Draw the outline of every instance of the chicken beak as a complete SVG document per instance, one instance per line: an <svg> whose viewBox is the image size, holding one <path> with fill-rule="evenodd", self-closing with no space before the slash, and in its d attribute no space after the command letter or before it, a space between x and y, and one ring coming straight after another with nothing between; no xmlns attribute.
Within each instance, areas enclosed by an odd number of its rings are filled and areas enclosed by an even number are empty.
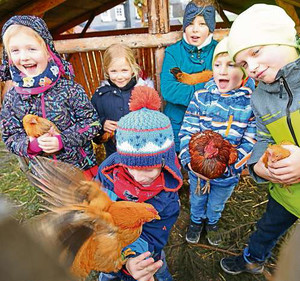
<svg viewBox="0 0 300 281"><path fill-rule="evenodd" d="M37 124L38 123L36 119L34 118L33 117L30 121L30 124Z"/></svg>

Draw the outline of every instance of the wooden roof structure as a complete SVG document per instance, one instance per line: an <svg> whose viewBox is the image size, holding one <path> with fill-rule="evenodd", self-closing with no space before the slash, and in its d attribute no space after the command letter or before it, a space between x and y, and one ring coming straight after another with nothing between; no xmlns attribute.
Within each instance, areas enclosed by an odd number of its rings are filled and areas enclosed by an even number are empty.
<svg viewBox="0 0 300 281"><path fill-rule="evenodd" d="M43 17L55 39L63 37L59 37L61 33L85 21L89 25L95 16L123 2L122 0L42 0L0 0L0 28L12 15L21 14L31 14ZM285 9L289 15L293 18L298 27L300 24L300 0L245 0L241 1L231 0L218 0L220 8L220 14L223 19L224 23L222 27L230 27L230 24L223 11L226 10L238 14L245 10L252 5L256 3L262 3L277 5ZM164 3L168 3L168 0L161 0L159 1L154 1L159 7L159 2ZM84 37L84 32L78 37ZM149 4L153 0L148 0L148 8ZM122 34L121 30L118 34ZM101 37L101 32L99 34Z"/></svg>
<svg viewBox="0 0 300 281"><path fill-rule="evenodd" d="M95 90L100 84L104 77L102 56L105 49L112 44L117 43L124 43L136 50L136 57L138 62L148 77L154 81L156 89L160 90L160 75L162 63L164 56L164 47L174 43L182 38L181 26L170 26L168 7L169 0L144 0L147 2L148 22L148 27L131 29L116 30L93 32L85 33L95 16L123 2L122 0L6 0L0 0L0 29L11 16L19 14L29 14L38 16L43 18L47 24L49 29L55 40L56 49L66 57L73 65L76 77L75 80L83 85L89 97L91 97ZM218 4L219 8L218 10L223 22L217 24L217 28L214 33L214 39L219 40L228 34L231 23L225 15L224 10L238 14L245 10L254 4L261 3L282 6L295 22L299 35L300 33L300 0L215 0ZM85 21L85 26L80 34L62 34L62 33ZM6 90L2 89L2 96ZM4 97L0 97L0 101Z"/></svg>

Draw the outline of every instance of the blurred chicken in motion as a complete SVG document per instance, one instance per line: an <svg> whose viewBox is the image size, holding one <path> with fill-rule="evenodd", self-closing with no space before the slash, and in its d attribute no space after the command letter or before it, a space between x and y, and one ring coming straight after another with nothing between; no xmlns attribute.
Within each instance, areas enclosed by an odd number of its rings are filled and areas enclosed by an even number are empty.
<svg viewBox="0 0 300 281"><path fill-rule="evenodd" d="M62 248L61 253L61 257L71 268L71 272L75 275L81 278L87 277L91 270L106 272L115 272L119 271L127 259L129 255L133 253L130 250L122 251L125 247L133 242L140 236L143 224L154 219L160 219L157 212L152 205L145 203L140 203L125 201L120 201L114 202L109 197L101 188L100 183L93 181L86 181L82 172L76 168L68 164L41 157L37 157L37 164L33 164L34 173L27 176L34 185L44 191L45 195L40 196L51 205L46 207L51 211L43 215L38 222L38 227L47 240L59 242Z"/></svg>
<svg viewBox="0 0 300 281"><path fill-rule="evenodd" d="M209 81L209 79L213 77L213 72L209 70L205 70L201 72L189 74L181 71L180 68L176 67L171 69L170 70L170 71L174 76L177 80L179 82L190 85L194 85L199 83L203 83Z"/></svg>
<svg viewBox="0 0 300 281"><path fill-rule="evenodd" d="M37 138L45 134L45 133L49 133L50 135L54 135L56 131L56 133L60 133L60 132L53 122L52 122L45 118L32 114L26 114L23 118L23 126L25 131L28 136L32 137Z"/></svg>
<svg viewBox="0 0 300 281"><path fill-rule="evenodd" d="M219 134L211 130L207 130L193 134L189 143L189 150L191 157L191 166L194 171L204 176L209 179L214 179L220 177L225 171L227 166L232 164L236 161L238 156L237 151L232 145ZM204 194L205 193L210 191L210 185L208 180L206 184L202 189ZM199 193L200 191L200 182L199 180L196 192Z"/></svg>

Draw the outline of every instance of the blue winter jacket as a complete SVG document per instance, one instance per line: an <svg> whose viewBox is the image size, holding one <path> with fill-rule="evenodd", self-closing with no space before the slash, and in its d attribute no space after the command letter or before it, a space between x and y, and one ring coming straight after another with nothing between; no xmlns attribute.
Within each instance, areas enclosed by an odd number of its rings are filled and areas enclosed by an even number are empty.
<svg viewBox="0 0 300 281"><path fill-rule="evenodd" d="M134 77L125 87L121 88L117 87L115 84L108 80L106 84L97 88L91 100L91 101L97 112L99 116L99 119L102 125L102 134L104 133L103 129L104 123L107 120L119 121L120 118L129 113L129 102L132 90L137 83ZM104 143L106 153L106 157L117 151L116 150L116 146L113 138Z"/></svg>
<svg viewBox="0 0 300 281"><path fill-rule="evenodd" d="M166 48L162 69L160 77L161 81L161 91L163 98L166 102L164 113L170 118L175 138L176 151L179 152L179 140L178 135L183 119L186 110L193 96L194 92L204 88L204 83L200 83L195 85L189 85L178 82L169 70L175 67L179 67L183 72L190 73L196 73L205 70L212 70L212 59L215 47L219 43L213 39L209 44L198 50L198 48L189 44L183 39Z"/></svg>
<svg viewBox="0 0 300 281"><path fill-rule="evenodd" d="M140 238L130 245L128 246L138 255L147 251L152 252L152 257L156 260L160 259L161 251L166 244L172 227L175 223L179 214L179 197L177 191L171 192L162 191L154 197L144 202L153 205L158 212L161 219L152 221L143 225L143 229ZM118 165L120 161L118 153L114 153L108 158L103 161L99 168L97 178L103 184L104 188L109 189L108 193L112 200L121 200L114 192L114 186L112 180L113 172L107 175L103 173L104 169ZM171 172L163 168L162 172L164 173L165 185L168 188L176 190L181 186L182 182L181 180L182 176L173 171ZM122 280L134 280L132 277L125 274L120 271L118 275L122 276Z"/></svg>
<svg viewBox="0 0 300 281"><path fill-rule="evenodd" d="M255 142L256 125L253 111L250 105L251 94L255 87L254 80L249 78L244 86L226 93L220 93L213 77L205 86L205 90L201 90L196 92L186 112L179 135L181 141L180 146L181 150L180 157L182 165L186 168L191 159L189 151L189 142L193 134L199 132L206 130L212 130L222 135L222 137L230 142L238 150L238 158L236 162L226 169L224 174L219 178L210 181L216 184L232 184L237 183L241 172L250 156Z"/></svg>

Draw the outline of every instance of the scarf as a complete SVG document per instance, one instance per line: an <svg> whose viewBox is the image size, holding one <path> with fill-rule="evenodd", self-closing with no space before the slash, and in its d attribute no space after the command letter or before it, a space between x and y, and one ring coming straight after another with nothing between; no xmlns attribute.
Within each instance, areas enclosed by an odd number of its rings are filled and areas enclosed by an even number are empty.
<svg viewBox="0 0 300 281"><path fill-rule="evenodd" d="M2 39L9 26L13 25L21 25L26 26L31 28L38 33L45 42L49 52L52 57L56 63L59 67L62 75L67 75L70 79L74 79L74 72L71 64L64 59L56 50L54 44L53 39L44 20L38 17L29 15L17 15L12 17L3 25L2 32ZM12 79L11 75L8 55L4 47L3 50L2 59L2 63L0 66L0 80L3 81L10 80Z"/></svg>
<svg viewBox="0 0 300 281"><path fill-rule="evenodd" d="M164 180L163 173L160 174L150 185L144 186L135 181L129 173L125 167L119 166L113 170L114 191L118 197L124 200L138 202L142 202L146 201L150 199L159 193L163 190L165 185Z"/></svg>
<svg viewBox="0 0 300 281"><path fill-rule="evenodd" d="M27 94L36 95L44 92L55 85L57 81L60 77L60 72L59 68L52 58L48 63L47 67L42 73L37 76L31 77L32 76L27 76L16 67L13 65L9 65L10 71L10 75L11 75L16 92L20 94Z"/></svg>

